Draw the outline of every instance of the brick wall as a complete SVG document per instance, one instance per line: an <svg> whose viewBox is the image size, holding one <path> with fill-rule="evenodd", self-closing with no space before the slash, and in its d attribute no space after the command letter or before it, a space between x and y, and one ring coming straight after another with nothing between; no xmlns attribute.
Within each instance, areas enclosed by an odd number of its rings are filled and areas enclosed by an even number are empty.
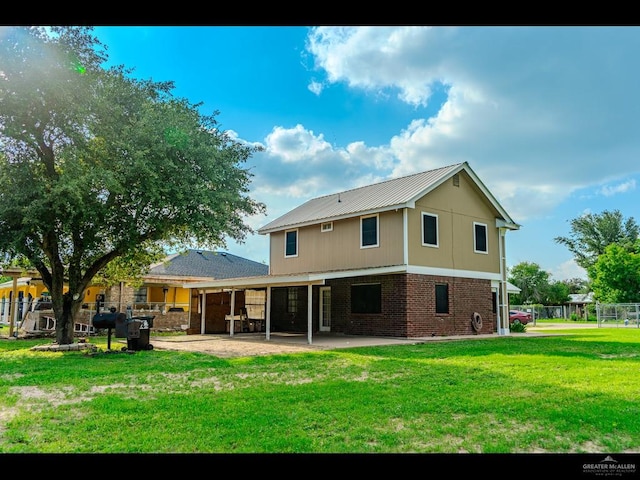
<svg viewBox="0 0 640 480"><path fill-rule="evenodd" d="M496 333L496 317L493 311L491 284L489 280L407 274L407 325L408 337L440 336L460 335L487 334ZM447 284L449 289L449 314L436 314L435 307L435 284ZM482 327L478 333L473 329L471 320L474 312L479 313L482 319Z"/></svg>
<svg viewBox="0 0 640 480"><path fill-rule="evenodd" d="M331 286L332 304L332 331L341 333L357 335L412 337L488 334L496 333L496 318L493 309L490 280L406 274L399 275L370 276L329 280L327 284ZM382 298L382 312L378 314L351 314L351 285L358 283L380 283ZM435 314L435 285L438 283L449 285L449 314ZM482 320L482 328L478 333L473 329L471 319L474 312L480 313Z"/></svg>

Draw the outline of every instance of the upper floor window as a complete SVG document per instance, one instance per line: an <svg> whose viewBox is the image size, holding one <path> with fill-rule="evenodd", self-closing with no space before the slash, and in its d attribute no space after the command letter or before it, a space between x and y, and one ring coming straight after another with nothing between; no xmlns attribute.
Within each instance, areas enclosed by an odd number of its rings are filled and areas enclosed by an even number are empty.
<svg viewBox="0 0 640 480"><path fill-rule="evenodd" d="M429 246L438 247L438 216L434 214L431 214L423 212L422 215L422 245Z"/></svg>
<svg viewBox="0 0 640 480"><path fill-rule="evenodd" d="M378 214L361 218L361 248L373 247L377 247L379 242L378 227Z"/></svg>
<svg viewBox="0 0 640 480"><path fill-rule="evenodd" d="M321 224L321 232L325 232L332 231L333 229L333 222L326 222Z"/></svg>
<svg viewBox="0 0 640 480"><path fill-rule="evenodd" d="M285 257L293 257L297 256L298 252L298 245L297 236L298 230L291 230L286 232L285 233Z"/></svg>
<svg viewBox="0 0 640 480"><path fill-rule="evenodd" d="M479 253L488 253L487 225L475 222L474 223L474 252Z"/></svg>

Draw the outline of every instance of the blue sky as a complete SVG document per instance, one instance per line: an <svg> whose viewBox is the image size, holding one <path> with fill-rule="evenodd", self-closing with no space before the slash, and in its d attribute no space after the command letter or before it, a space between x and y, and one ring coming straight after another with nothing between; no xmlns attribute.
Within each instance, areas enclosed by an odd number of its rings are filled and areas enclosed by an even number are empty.
<svg viewBox="0 0 640 480"><path fill-rule="evenodd" d="M135 77L175 82L174 94L202 104L205 115L217 110L221 128L233 133L240 141L265 147L246 164L254 173L251 196L267 205L267 214L246 220L255 230L311 198L399 176L466 161L521 228L507 235L507 265L534 261L555 280L587 276L573 261L571 253L552 239L570 234L570 221L583 214L617 209L640 223L639 185L640 179L640 27L559 27L523 26L405 27L187 26L99 26L93 32L107 46L110 63L134 68ZM268 264L268 236L250 235L243 245L229 240L226 251Z"/></svg>

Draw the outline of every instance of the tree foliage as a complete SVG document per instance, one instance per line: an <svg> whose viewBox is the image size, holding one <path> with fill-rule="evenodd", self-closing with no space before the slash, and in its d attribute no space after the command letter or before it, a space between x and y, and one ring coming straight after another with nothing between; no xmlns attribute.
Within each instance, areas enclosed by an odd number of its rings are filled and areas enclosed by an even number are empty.
<svg viewBox="0 0 640 480"><path fill-rule="evenodd" d="M57 323L57 343L73 343L73 319L82 302L82 293L101 270L106 278L112 261L135 264L135 250L143 249L152 257L159 247L184 247L213 248L224 246L226 237L242 242L251 231L244 218L264 212L264 205L248 197L251 172L241 165L258 149L241 143L217 127L217 113L202 115L197 104L172 96L173 83L134 79L124 66L103 68L107 52L88 27L55 27L48 31L42 28L11 27L0 29L0 224L0 255L25 258L39 272L51 295Z"/></svg>
<svg viewBox="0 0 640 480"><path fill-rule="evenodd" d="M549 305L562 305L571 300L569 296L570 292L569 286L565 282L561 281L551 281L547 286L545 298L542 304Z"/></svg>
<svg viewBox="0 0 640 480"><path fill-rule="evenodd" d="M640 229L632 216L625 220L619 210L605 211L599 214L586 214L571 220L571 232L569 236L559 236L554 239L557 243L564 245L571 251L577 264L587 270L597 261L599 255L603 254L608 245L617 244L630 252L640 233Z"/></svg>
<svg viewBox="0 0 640 480"><path fill-rule="evenodd" d="M590 291L590 285L588 280L580 278L574 277L574 278L562 280L563 284L567 285L568 290L568 294L572 294L587 293Z"/></svg>
<svg viewBox="0 0 640 480"><path fill-rule="evenodd" d="M529 262L522 262L510 268L509 273L508 281L519 288L521 292L510 297L511 303L519 305L530 303L543 303L546 297L549 281L549 273L541 269L537 263Z"/></svg>
<svg viewBox="0 0 640 480"><path fill-rule="evenodd" d="M631 303L640 302L640 242L636 242L634 251L614 243L606 247L605 251L589 269L588 273L592 281L592 290L597 301L608 303Z"/></svg>
<svg viewBox="0 0 640 480"><path fill-rule="evenodd" d="M522 291L518 294L514 294L510 295L510 303L516 305L531 304L554 305L561 305L565 303L569 300L570 287L566 282L560 281L552 281L549 273L541 269L537 263L529 262L521 262L510 269L508 281L518 287Z"/></svg>

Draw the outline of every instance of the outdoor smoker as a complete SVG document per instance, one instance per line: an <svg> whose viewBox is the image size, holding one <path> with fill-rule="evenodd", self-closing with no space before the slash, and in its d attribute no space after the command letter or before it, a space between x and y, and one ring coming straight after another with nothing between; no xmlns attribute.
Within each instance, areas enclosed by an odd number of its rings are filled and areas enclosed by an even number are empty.
<svg viewBox="0 0 640 480"><path fill-rule="evenodd" d="M100 309L104 301L104 295L96 295L96 313L91 321L95 329L108 329L108 349L111 350L111 337L112 329L115 329L115 334L116 338L127 338L127 346L122 348L122 351L153 350L153 345L149 343L150 329L153 325L154 316L141 316L133 317L131 307L127 306L127 313L117 312L115 307L110 307L109 312L101 313Z"/></svg>

